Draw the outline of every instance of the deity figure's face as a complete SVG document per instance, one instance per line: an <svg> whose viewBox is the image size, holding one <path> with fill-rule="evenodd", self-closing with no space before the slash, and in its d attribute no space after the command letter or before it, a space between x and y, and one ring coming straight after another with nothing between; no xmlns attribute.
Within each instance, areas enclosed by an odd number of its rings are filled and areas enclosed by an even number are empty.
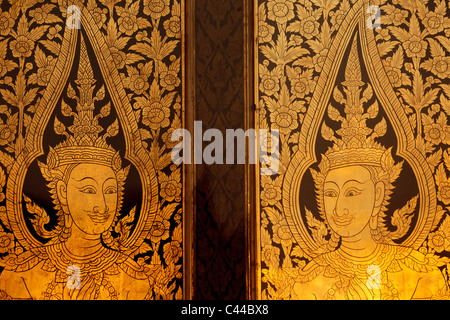
<svg viewBox="0 0 450 320"><path fill-rule="evenodd" d="M357 235L368 226L371 218L378 215L384 196L384 184L381 182L374 182L368 169L362 166L356 165L339 168L330 170L326 177L324 184L324 203L326 218L329 225L340 237L351 237Z"/></svg>
<svg viewBox="0 0 450 320"><path fill-rule="evenodd" d="M118 182L114 171L110 167L96 164L78 164L70 173L67 184L63 181L57 182L57 195L63 207L72 218L74 223L79 229L88 234L95 235L100 234L107 230L111 225L114 219L116 213L118 202Z"/></svg>

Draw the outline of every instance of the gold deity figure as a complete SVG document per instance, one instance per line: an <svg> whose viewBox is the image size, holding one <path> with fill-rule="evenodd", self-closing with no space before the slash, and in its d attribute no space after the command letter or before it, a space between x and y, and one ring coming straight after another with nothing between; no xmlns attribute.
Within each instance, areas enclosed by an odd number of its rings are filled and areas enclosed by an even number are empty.
<svg viewBox="0 0 450 320"><path fill-rule="evenodd" d="M293 296L298 299L370 299L431 299L443 294L447 291L446 283L440 270L429 262L426 256L417 250L397 244L393 240L401 239L408 231L411 224L412 212L417 203L417 196L410 200L403 211L410 214L403 217L404 224L393 231L388 229L385 224L387 207L394 189L394 184L402 170L403 162L395 163L392 154L392 148L387 149L375 139L386 134L386 124L384 118L372 129L366 125L366 120L376 118L378 114L378 106L376 102L365 110L364 105L372 96L370 84L362 95L364 83L361 79L361 71L355 41L351 49L345 73L345 80L342 84L346 97L341 93L337 93L344 105L344 117L337 109L329 110L330 118L341 123L341 128L334 133L329 127L322 127L322 136L334 144L322 156L318 171L311 169L316 189L319 212L331 235L328 244L329 248L320 253L302 268L293 289Z"/></svg>
<svg viewBox="0 0 450 320"><path fill-rule="evenodd" d="M144 266L135 262L111 235L111 231L121 209L124 185L129 169L123 168L120 154L105 141L118 133L117 121L109 127L104 135L99 134L104 130L98 123L98 116L94 116L94 102L104 99L104 93L93 96L95 80L84 42L81 40L80 63L76 82L80 96L74 97L77 101L76 113L63 101L63 114L74 118L73 125L69 127L67 133L63 124L56 119L54 126L56 133L67 136L65 140L49 151L46 164L38 162L41 171L48 184L59 221L54 229L49 231L38 224L34 224L37 234L48 240L43 246L33 248L20 254L7 256L0 264L5 268L0 276L0 290L13 299L144 299L148 294L150 287L148 275ZM110 112L107 107L98 114L106 115Z"/></svg>

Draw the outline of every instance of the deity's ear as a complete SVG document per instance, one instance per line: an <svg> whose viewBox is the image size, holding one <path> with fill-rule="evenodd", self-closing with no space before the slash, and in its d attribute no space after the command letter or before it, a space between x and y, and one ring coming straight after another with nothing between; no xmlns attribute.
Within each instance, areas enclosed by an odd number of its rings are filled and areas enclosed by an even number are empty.
<svg viewBox="0 0 450 320"><path fill-rule="evenodd" d="M56 191L58 199L62 205L67 205L67 187L65 182L61 180L59 180L56 185Z"/></svg>
<svg viewBox="0 0 450 320"><path fill-rule="evenodd" d="M380 181L375 184L375 200L374 207L377 208L381 207L382 204L385 196L385 186L383 182L381 181Z"/></svg>

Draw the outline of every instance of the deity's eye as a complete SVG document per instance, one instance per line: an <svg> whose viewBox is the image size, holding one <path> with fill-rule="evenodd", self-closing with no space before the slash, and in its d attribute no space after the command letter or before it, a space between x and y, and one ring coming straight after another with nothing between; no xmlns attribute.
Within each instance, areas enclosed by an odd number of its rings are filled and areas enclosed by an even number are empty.
<svg viewBox="0 0 450 320"><path fill-rule="evenodd" d="M106 194L113 194L117 193L117 189L114 187L110 187L108 188L103 192Z"/></svg>
<svg viewBox="0 0 450 320"><path fill-rule="evenodd" d="M353 197L358 195L362 193L359 190L355 189L351 189L349 190L345 193L346 198L347 197Z"/></svg>
<svg viewBox="0 0 450 320"><path fill-rule="evenodd" d="M324 195L326 197L337 197L338 195L336 191L332 190L325 190Z"/></svg>
<svg viewBox="0 0 450 320"><path fill-rule="evenodd" d="M90 186L87 186L79 189L81 193L90 194L95 194L96 192L95 188L94 188Z"/></svg>

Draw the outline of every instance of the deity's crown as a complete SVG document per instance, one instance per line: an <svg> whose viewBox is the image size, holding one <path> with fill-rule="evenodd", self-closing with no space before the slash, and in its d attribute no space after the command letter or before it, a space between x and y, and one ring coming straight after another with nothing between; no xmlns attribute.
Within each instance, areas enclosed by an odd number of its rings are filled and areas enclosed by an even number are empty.
<svg viewBox="0 0 450 320"><path fill-rule="evenodd" d="M69 83L68 91L68 97L77 100L76 113L63 99L61 109L63 115L67 117L73 117L73 124L67 128L62 122L55 118L54 129L57 134L66 136L66 140L62 142L55 147L50 149L47 159L47 168L52 169L64 165L80 163L88 163L105 165L110 166L116 171L120 170L121 166L121 160L119 154L106 142L106 138L117 135L119 128L117 119L107 130L105 134L99 135L104 130L99 124L98 119L109 115L110 111L110 102L103 106L97 115L94 115L95 108L94 101L102 101L105 97L105 91L103 86L99 89L94 97L95 84L94 73L90 62L85 43L82 38L80 50L80 62L75 82L79 92L78 96Z"/></svg>
<svg viewBox="0 0 450 320"><path fill-rule="evenodd" d="M382 159L386 152L386 148L376 141L375 138L385 136L387 129L387 124L383 117L373 128L369 128L366 123L368 119L374 119L378 116L379 108L376 100L365 110L364 105L372 98L373 92L369 83L361 96L362 87L366 84L362 81L361 67L358 55L356 41L354 41L351 48L345 72L345 81L342 82L345 98L341 91L336 87L333 94L334 98L339 104L343 104L345 116L342 116L340 111L335 108L330 104L328 108L328 115L331 120L341 123L340 129L335 131L323 123L321 133L323 138L333 142L333 146L327 150L324 156L327 159L329 168L334 168L351 165L371 165L380 166Z"/></svg>

